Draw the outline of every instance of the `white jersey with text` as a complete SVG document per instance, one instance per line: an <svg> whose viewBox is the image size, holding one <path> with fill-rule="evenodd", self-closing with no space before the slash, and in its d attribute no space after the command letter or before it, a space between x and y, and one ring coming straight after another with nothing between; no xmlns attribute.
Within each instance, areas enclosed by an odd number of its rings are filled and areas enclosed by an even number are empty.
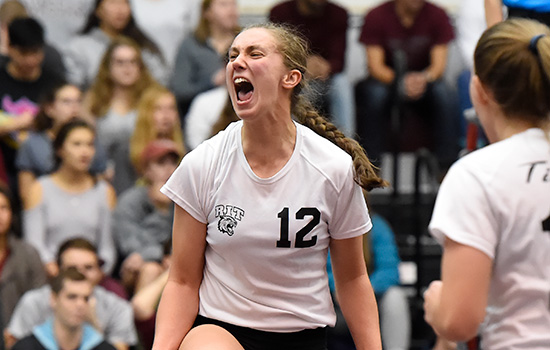
<svg viewBox="0 0 550 350"><path fill-rule="evenodd" d="M450 170L441 185L430 225L431 234L443 243L445 237L483 252L493 260L492 272L486 317L481 327L482 349L549 349L550 343L550 141L541 129L530 129L476 151L458 161Z"/></svg>
<svg viewBox="0 0 550 350"><path fill-rule="evenodd" d="M351 157L338 147L306 127L296 123L297 132L295 149L287 164L271 178L260 178L252 171L243 153L241 137L242 121L229 125L226 130L200 145L186 156L161 191L197 220L207 224L207 243L204 275L200 290L200 315L241 326L267 331L289 332L335 324L335 317L329 289L326 268L328 246L331 238L342 239L358 236L368 232L372 226L361 188L354 182Z"/></svg>

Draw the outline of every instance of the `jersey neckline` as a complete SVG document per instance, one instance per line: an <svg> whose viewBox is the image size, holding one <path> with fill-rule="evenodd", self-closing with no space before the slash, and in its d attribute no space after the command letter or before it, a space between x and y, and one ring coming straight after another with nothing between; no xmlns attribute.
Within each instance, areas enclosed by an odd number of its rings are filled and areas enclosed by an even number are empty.
<svg viewBox="0 0 550 350"><path fill-rule="evenodd" d="M292 167L294 163L300 152L302 144L302 134L301 125L297 123L293 119L296 129L296 139L294 149L291 156L287 162L277 173L270 177L266 178L262 178L257 175L252 169L245 156L242 144L242 130L243 122L240 123L240 127L236 130L237 138L237 142L239 157L241 164L244 168L248 176L254 181L260 184L271 184L277 181L288 173Z"/></svg>

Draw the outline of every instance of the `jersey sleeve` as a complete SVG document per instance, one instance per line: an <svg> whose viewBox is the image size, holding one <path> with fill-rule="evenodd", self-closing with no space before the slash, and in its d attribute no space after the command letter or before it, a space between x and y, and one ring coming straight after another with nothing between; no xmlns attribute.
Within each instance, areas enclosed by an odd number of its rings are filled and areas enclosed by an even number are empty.
<svg viewBox="0 0 550 350"><path fill-rule="evenodd" d="M332 238L339 239L344 239L359 236L368 232L372 227L371 221L361 187L353 181L353 168L351 163L341 190L338 195L331 222L329 222L329 232Z"/></svg>
<svg viewBox="0 0 550 350"><path fill-rule="evenodd" d="M190 214L194 218L202 223L207 223L207 213L205 207L205 196L206 190L204 187L206 183L204 176L208 167L210 157L205 151L210 147L203 144L185 156L178 167L174 172L165 185L161 188L161 192L168 196L172 201Z"/></svg>
<svg viewBox="0 0 550 350"><path fill-rule="evenodd" d="M481 178L464 166L464 162L459 162L450 169L439 190L429 227L429 231L439 243L443 244L446 237L461 244L469 246L481 251L494 260L496 247L498 240L498 223L495 217L486 189Z"/></svg>

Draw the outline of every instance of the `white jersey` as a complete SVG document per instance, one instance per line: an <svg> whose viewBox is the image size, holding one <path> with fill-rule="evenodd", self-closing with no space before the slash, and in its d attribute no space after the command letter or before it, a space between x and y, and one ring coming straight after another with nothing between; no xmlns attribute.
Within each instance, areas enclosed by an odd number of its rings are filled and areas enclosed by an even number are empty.
<svg viewBox="0 0 550 350"><path fill-rule="evenodd" d="M549 349L550 343L550 143L541 129L531 129L474 152L460 160L450 169L441 186L429 228L432 234L442 243L445 236L457 242L474 248L488 255L493 261L487 313L481 328L482 348L491 350L500 349Z"/></svg>
<svg viewBox="0 0 550 350"><path fill-rule="evenodd" d="M287 164L271 178L260 178L251 170L243 152L241 138L242 121L230 124L226 130L203 143L187 155L161 191L197 220L207 224L207 243L203 281L200 287L200 315L241 326L272 332L291 332L335 324L335 317L329 289L326 268L328 246L331 238L344 239L362 235L371 229L371 223L361 188L353 182L352 158L335 145L300 124L296 124L297 132L295 149Z"/></svg>

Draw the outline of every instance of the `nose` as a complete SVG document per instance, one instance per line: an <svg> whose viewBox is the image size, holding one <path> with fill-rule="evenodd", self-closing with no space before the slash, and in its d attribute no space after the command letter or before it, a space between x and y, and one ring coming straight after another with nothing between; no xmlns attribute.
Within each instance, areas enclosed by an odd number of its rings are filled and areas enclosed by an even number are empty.
<svg viewBox="0 0 550 350"><path fill-rule="evenodd" d="M245 65L243 55L238 55L229 63L231 64L233 69L236 70L241 70L245 68Z"/></svg>

